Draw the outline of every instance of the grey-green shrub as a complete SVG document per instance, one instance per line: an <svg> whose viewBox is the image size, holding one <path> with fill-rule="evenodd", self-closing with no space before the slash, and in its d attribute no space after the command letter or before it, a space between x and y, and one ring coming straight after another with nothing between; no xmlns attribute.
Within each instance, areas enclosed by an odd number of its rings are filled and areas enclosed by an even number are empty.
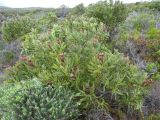
<svg viewBox="0 0 160 120"><path fill-rule="evenodd" d="M6 120L8 120L11 116L12 112L13 114L12 107L12 99L17 95L15 94L19 91L23 91L25 89L32 87L37 88L35 87L41 86L41 84L37 79L33 79L33 80L26 81L22 81L18 83L10 84L12 83L4 83L0 85L0 112L1 116L0 118Z"/></svg>
<svg viewBox="0 0 160 120"><path fill-rule="evenodd" d="M69 120L73 117L77 116L78 112L78 103L74 103L73 100L74 100L74 96L73 92L70 91L61 86L57 87L47 86L43 86L43 87L27 89L23 91L18 92L15 100L13 103L14 112L14 116L16 120L46 120L69 119Z"/></svg>

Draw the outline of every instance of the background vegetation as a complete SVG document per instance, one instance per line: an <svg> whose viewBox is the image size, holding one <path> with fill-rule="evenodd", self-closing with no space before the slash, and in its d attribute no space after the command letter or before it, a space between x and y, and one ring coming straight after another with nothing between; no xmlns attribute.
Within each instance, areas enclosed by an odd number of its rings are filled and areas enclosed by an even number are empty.
<svg viewBox="0 0 160 120"><path fill-rule="evenodd" d="M0 116L2 120L38 120L42 119L51 120L91 120L106 120L110 119L121 120L129 119L138 120L144 119L151 120L160 120L160 100L159 93L160 65L160 24L159 1L145 2L138 2L134 4L123 4L122 2L109 0L111 1L103 1L84 7L83 3L72 8L68 8L63 5L57 9L48 8L48 9L37 8L17 9L0 7L0 24L1 28L0 33L0 81L2 82L0 85Z"/></svg>

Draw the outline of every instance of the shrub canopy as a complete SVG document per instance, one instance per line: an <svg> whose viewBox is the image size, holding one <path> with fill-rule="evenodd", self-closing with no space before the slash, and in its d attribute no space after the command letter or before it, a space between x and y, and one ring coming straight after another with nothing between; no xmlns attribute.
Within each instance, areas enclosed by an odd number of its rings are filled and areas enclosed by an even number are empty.
<svg viewBox="0 0 160 120"><path fill-rule="evenodd" d="M118 102L115 103L135 108L136 109L140 109L142 105L143 100L143 96L145 89L142 84L145 79L146 75L135 66L130 63L128 59L121 54L116 51L113 54L104 43L107 38L107 33L105 30L105 25L102 23L98 23L96 19L90 18L81 17L79 18L72 18L55 24L50 32L43 34L37 34L36 30L28 35L23 43L23 51L21 56L21 60L11 71L12 80L19 81L29 79L36 77L40 80L45 84L61 85L68 86L73 90L80 94L81 107L88 109L93 106L107 107L107 103L113 99ZM108 92L112 97L105 101L103 93Z"/></svg>

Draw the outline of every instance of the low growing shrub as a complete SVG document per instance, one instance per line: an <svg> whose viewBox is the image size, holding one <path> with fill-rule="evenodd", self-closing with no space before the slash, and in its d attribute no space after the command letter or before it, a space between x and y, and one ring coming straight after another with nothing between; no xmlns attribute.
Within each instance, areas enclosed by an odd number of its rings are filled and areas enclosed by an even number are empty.
<svg viewBox="0 0 160 120"><path fill-rule="evenodd" d="M39 120L43 119L52 120L56 120L60 119L69 120L74 117L77 117L78 113L78 103L74 103L74 93L66 89L62 86L56 87L55 88L51 86L47 86L45 87L31 88L18 92L13 103L14 117L18 120Z"/></svg>
<svg viewBox="0 0 160 120"><path fill-rule="evenodd" d="M27 89L31 87L36 87L41 86L41 84L38 80L37 82L37 79L32 79L34 80L26 81L22 81L19 83L13 83L15 84L9 83L4 83L0 85L0 111L2 118L0 119L5 120L12 119L14 118L11 118L13 114L13 110L12 110L13 108L12 101L15 96L17 96L17 92L20 91L24 91L22 90Z"/></svg>
<svg viewBox="0 0 160 120"><path fill-rule="evenodd" d="M107 35L107 31L105 31L105 25L102 23L98 23L95 18L89 18L82 17L78 18L72 18L68 19L55 24L50 32L46 33L45 36L37 33L36 30L28 35L23 43L23 50L20 61L11 71L11 76L14 82L24 80L23 77L29 77L30 79L36 77L45 84L60 85L66 86L75 92L81 94L77 98L80 103L80 109L89 109L93 107L109 109L109 108L113 107L112 104L116 104L120 109L123 106L127 106L128 108L141 110L142 105L143 101L143 96L146 92L146 86L143 86L143 82L144 82L146 78L146 74L138 69L135 65L131 64L129 60L117 51L116 50L112 53L104 43L108 39ZM26 67L17 67L22 65ZM16 72L14 72L16 68Z"/></svg>

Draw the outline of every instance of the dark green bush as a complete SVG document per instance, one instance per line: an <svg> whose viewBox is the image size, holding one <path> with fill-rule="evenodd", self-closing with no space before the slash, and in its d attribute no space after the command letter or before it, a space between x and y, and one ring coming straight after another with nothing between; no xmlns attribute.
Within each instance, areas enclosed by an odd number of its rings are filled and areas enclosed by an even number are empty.
<svg viewBox="0 0 160 120"><path fill-rule="evenodd" d="M160 1L158 0L151 0L153 1L149 4L149 8L160 11Z"/></svg>
<svg viewBox="0 0 160 120"><path fill-rule="evenodd" d="M83 4L80 4L76 6L70 10L69 15L78 15L76 16L81 15L85 13L85 8Z"/></svg>
<svg viewBox="0 0 160 120"><path fill-rule="evenodd" d="M89 6L87 10L87 13L88 15L96 18L100 21L104 23L107 27L107 29L109 33L110 41L113 36L115 28L116 27L122 22L126 19L127 15L127 11L126 6L119 1L112 2L114 1L112 0L108 1L110 2L106 1L102 1L95 4Z"/></svg>

